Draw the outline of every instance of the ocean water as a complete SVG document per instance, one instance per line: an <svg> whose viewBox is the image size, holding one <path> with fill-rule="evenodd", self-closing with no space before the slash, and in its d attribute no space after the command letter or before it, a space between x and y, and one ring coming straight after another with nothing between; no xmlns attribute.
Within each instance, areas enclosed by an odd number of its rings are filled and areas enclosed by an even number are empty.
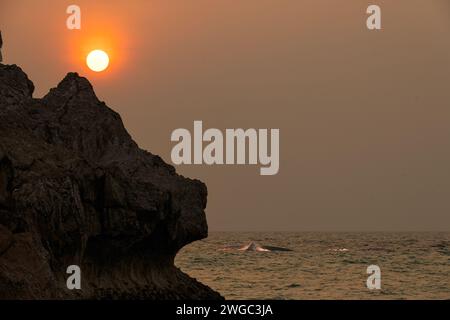
<svg viewBox="0 0 450 320"><path fill-rule="evenodd" d="M218 291L228 299L450 299L450 233L289 233L265 232L253 233L218 232L210 234L208 238L185 247L177 256L175 263L181 270ZM263 252L223 251L224 246L236 244L245 245L252 241L265 245L269 245L291 248L293 252ZM365 284L368 276L366 272L369 265L378 265L381 270L381 290L369 290Z"/></svg>

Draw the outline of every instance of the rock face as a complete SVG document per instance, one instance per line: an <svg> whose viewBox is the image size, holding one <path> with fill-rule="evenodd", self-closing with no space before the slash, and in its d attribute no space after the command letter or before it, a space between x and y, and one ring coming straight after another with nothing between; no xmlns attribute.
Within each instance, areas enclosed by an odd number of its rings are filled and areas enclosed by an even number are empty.
<svg viewBox="0 0 450 320"><path fill-rule="evenodd" d="M179 249L190 242L207 237L207 225L204 210L206 206L207 188L202 182L182 177L159 157L138 148L125 129L119 115L98 100L89 81L70 72L62 82L42 99L32 99L33 84L19 67L0 65L0 299L222 299L219 294L183 273L174 266L174 258ZM79 265L82 271L82 290L68 290L66 286L66 270L69 265Z"/></svg>

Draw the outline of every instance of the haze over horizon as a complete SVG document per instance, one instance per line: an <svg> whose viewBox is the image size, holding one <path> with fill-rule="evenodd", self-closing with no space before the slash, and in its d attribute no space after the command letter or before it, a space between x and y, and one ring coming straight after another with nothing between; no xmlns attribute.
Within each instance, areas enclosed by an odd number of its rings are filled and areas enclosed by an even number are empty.
<svg viewBox="0 0 450 320"><path fill-rule="evenodd" d="M120 0L108 1L2 0L0 4L0 29L3 35L3 63L20 65L36 86L35 97L42 97L72 70L88 78L100 99L121 115L126 128L140 147L160 156L169 164L172 145L169 134L178 127L192 130L194 120L202 120L205 128L280 128L280 173L275 176L259 176L259 166L177 166L177 173L204 181L208 187L207 219L211 231L450 231L450 119L450 5L446 0L350 1L337 5L330 0L279 1L275 7L272 0L252 0L233 3L225 0L168 1ZM107 51L111 59L109 70L99 74L89 71L84 62L86 52L98 47ZM382 9L382 30L373 32L365 28L366 9L369 4L379 4ZM82 31L70 31L65 28L67 6L74 3L82 8Z"/></svg>

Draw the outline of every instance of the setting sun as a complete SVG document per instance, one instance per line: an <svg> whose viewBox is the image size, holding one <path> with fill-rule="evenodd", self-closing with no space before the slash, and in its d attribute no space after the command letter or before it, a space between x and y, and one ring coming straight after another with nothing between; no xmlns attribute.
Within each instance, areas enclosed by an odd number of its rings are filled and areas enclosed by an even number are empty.
<svg viewBox="0 0 450 320"><path fill-rule="evenodd" d="M109 57L107 53L101 50L94 50L89 53L86 60L87 65L92 71L99 72L103 71L108 67L109 63Z"/></svg>

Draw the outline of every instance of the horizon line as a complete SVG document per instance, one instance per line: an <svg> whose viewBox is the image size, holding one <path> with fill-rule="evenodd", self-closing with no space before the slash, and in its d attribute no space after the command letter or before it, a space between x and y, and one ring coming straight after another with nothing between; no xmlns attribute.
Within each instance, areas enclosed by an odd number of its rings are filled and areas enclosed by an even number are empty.
<svg viewBox="0 0 450 320"><path fill-rule="evenodd" d="M450 233L450 230L209 230L208 233L221 232L238 232L242 233L261 232L271 232L288 233L292 232L305 233L309 232L311 233L315 232L320 233L414 233Z"/></svg>

